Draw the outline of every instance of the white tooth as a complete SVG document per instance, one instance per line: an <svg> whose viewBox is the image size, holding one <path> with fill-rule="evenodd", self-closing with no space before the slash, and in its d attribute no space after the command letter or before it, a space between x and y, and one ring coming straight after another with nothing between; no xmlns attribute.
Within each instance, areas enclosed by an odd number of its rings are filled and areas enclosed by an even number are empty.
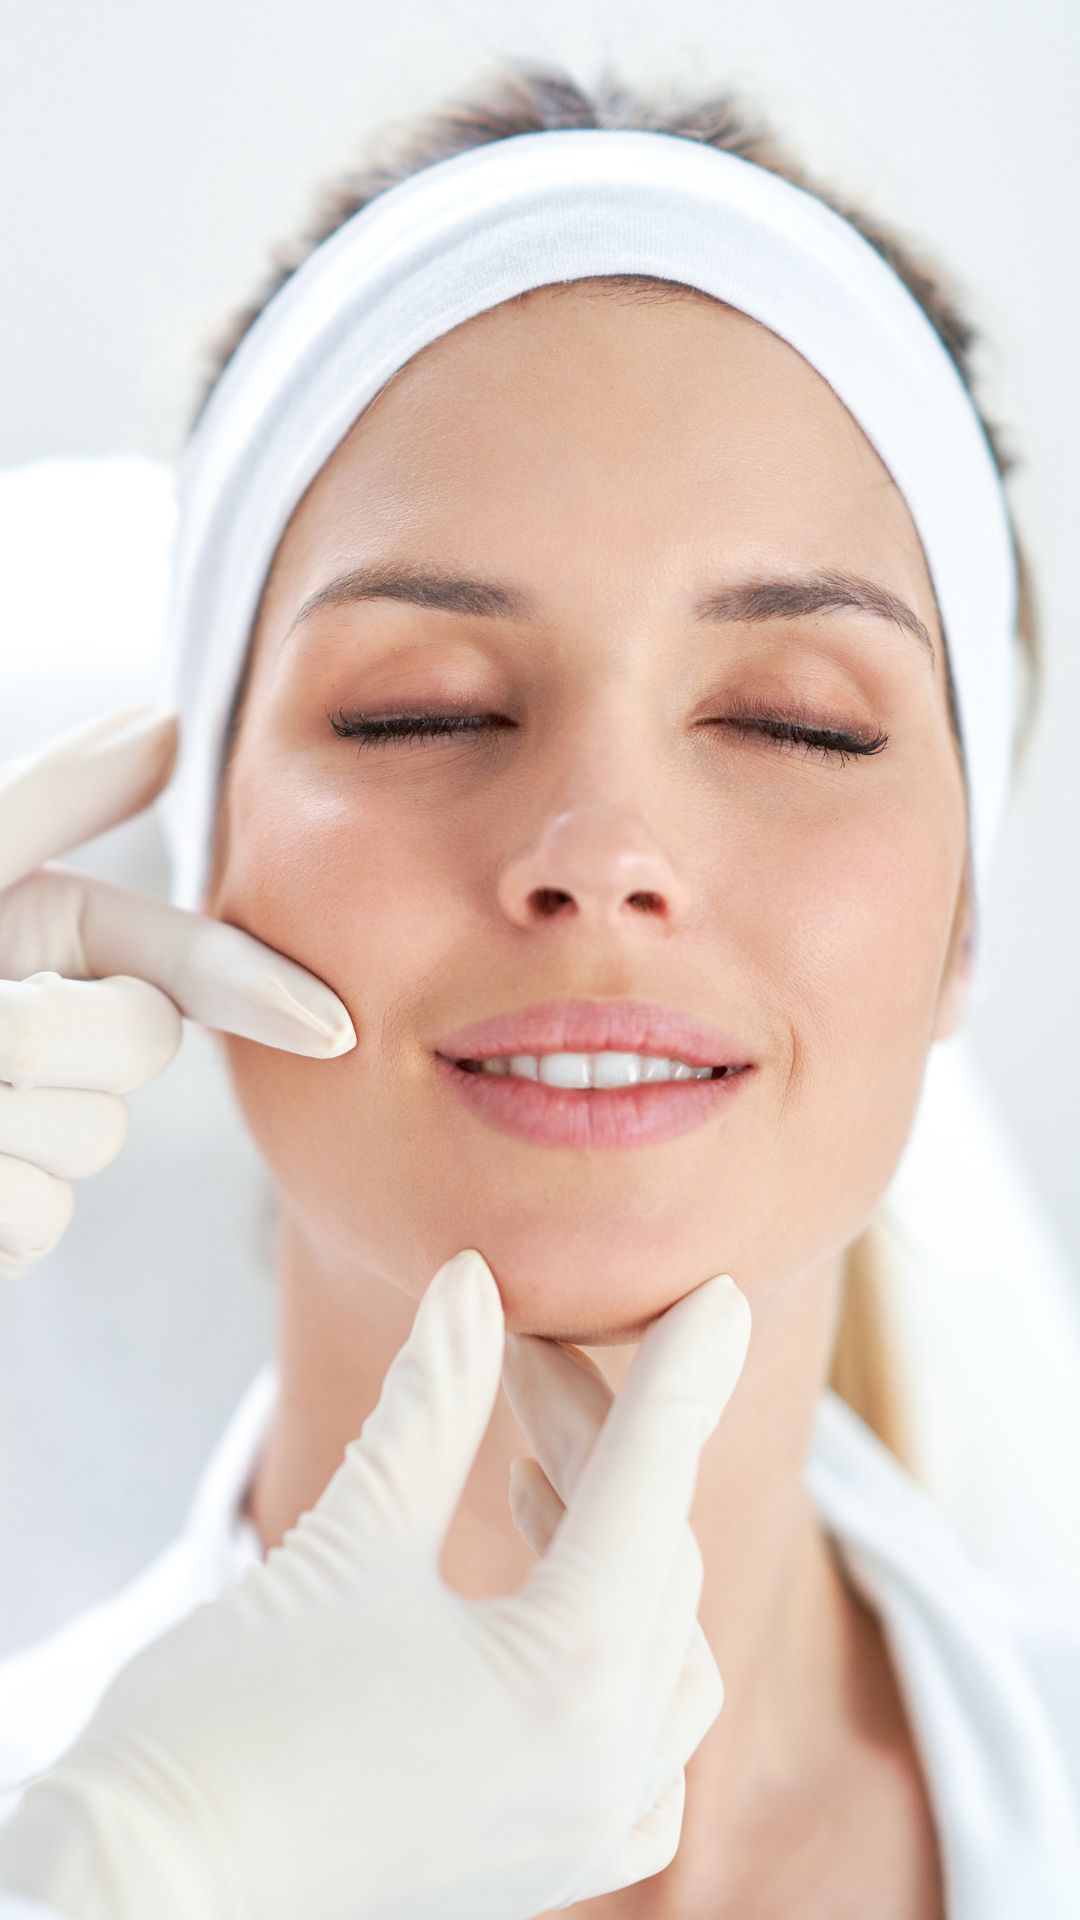
<svg viewBox="0 0 1080 1920"><path fill-rule="evenodd" d="M641 1082L649 1082L670 1079L672 1062L668 1059L648 1056L641 1056Z"/></svg>
<svg viewBox="0 0 1080 1920"><path fill-rule="evenodd" d="M584 1054L569 1052L557 1052L538 1057L539 1080L543 1083L554 1086L577 1089L588 1088L592 1083L590 1076L590 1058Z"/></svg>
<svg viewBox="0 0 1080 1920"><path fill-rule="evenodd" d="M610 1088L639 1083L642 1078L643 1058L629 1052L605 1051L592 1057L592 1086L599 1088Z"/></svg>
<svg viewBox="0 0 1080 1920"><path fill-rule="evenodd" d="M519 1054L510 1056L509 1071L513 1074L533 1080L538 1080L538 1067L537 1056L529 1054Z"/></svg>
<svg viewBox="0 0 1080 1920"><path fill-rule="evenodd" d="M483 1062L483 1070L499 1075L508 1075L511 1071L511 1060L507 1057L494 1057Z"/></svg>

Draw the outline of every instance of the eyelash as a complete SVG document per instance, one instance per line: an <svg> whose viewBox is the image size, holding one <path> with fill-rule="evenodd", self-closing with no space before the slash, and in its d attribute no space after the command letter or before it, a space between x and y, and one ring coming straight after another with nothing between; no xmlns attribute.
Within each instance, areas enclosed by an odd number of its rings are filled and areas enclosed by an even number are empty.
<svg viewBox="0 0 1080 1920"><path fill-rule="evenodd" d="M820 751L825 761L838 760L842 766L851 756L868 756L880 752L889 740L888 732L858 734L812 727L797 719L781 719L762 712L745 711L734 715L731 723L740 734L756 734L781 750L804 743L808 752ZM336 735L358 739L362 746L380 746L403 740L443 737L478 731L488 715L429 713L397 714L375 719L339 708L337 719L328 715Z"/></svg>

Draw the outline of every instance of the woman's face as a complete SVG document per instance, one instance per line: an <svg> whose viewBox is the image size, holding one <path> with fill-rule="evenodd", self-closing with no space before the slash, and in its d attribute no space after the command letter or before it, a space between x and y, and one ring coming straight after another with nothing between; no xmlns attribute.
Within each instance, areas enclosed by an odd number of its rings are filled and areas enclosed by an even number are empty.
<svg viewBox="0 0 1080 1920"><path fill-rule="evenodd" d="M728 1270L752 1302L850 1244L868 1220L909 1135L931 1042L960 1024L964 978L958 963L967 825L961 769L949 725L941 632L918 535L885 466L831 389L796 352L761 325L702 296L630 302L576 283L491 310L431 344L382 390L309 488L281 542L255 634L251 682L228 781L222 855L207 906L326 980L349 1009L359 1043L340 1059L322 1062L221 1035L240 1107L301 1233L338 1274L382 1275L418 1299L441 1261L474 1244L495 1270L511 1326L570 1339L625 1337L710 1274ZM737 1038L755 1070L709 1122L664 1143L625 1151L577 1151L530 1144L482 1123L446 1087L433 1055L441 1037L462 1024L559 996L652 999L706 1017ZM899 620L850 606L785 617L694 618L690 602L739 581L846 573L902 599L928 631L934 650ZM337 577L374 564L482 578L530 597L532 617L375 598L300 607ZM342 710L378 715L429 709L493 716L478 733L368 745L334 731ZM744 706L888 741L878 753L844 760L734 726Z"/></svg>

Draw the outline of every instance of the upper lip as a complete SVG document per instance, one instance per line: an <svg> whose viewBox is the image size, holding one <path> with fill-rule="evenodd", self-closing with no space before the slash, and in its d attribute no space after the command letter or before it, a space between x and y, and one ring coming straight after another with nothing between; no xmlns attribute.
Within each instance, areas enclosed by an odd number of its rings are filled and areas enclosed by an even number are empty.
<svg viewBox="0 0 1080 1920"><path fill-rule="evenodd" d="M741 1066L751 1064L742 1045L711 1023L675 1008L640 1000L558 999L507 1012L446 1034L436 1044L436 1051L456 1061L527 1053L625 1051L681 1060L692 1066Z"/></svg>

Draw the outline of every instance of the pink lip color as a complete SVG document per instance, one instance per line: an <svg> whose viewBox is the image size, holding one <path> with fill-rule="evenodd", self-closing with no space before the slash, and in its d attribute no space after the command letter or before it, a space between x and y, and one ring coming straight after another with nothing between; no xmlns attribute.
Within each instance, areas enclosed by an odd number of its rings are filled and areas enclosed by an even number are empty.
<svg viewBox="0 0 1080 1920"><path fill-rule="evenodd" d="M749 1065L747 1048L711 1023L664 1004L639 1000L574 998L554 1000L512 1010L445 1035L433 1042L438 1052L452 1059L562 1051L627 1051L680 1059L692 1066Z"/></svg>
<svg viewBox="0 0 1080 1920"><path fill-rule="evenodd" d="M513 1076L467 1071L439 1053L435 1055L438 1069L456 1094L486 1123L535 1144L564 1148L621 1149L656 1144L679 1135L720 1114L754 1070L749 1065L718 1079L641 1083L618 1089L563 1089Z"/></svg>

